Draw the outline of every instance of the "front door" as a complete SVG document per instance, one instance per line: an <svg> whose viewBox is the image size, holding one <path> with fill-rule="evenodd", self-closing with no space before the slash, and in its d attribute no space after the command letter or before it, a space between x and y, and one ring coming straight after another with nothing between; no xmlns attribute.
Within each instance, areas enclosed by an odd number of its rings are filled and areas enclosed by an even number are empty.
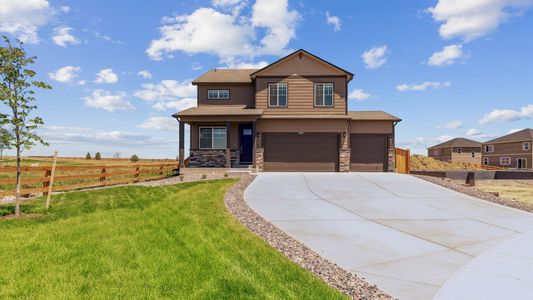
<svg viewBox="0 0 533 300"><path fill-rule="evenodd" d="M252 124L239 124L240 146L240 163L248 164L252 163L253 153L253 129Z"/></svg>

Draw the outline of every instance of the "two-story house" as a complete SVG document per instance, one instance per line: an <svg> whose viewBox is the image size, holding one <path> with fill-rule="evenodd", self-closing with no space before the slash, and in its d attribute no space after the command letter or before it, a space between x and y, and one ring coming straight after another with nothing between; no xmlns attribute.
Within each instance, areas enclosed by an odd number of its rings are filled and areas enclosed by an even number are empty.
<svg viewBox="0 0 533 300"><path fill-rule="evenodd" d="M485 165L496 166L515 169L524 169L533 170L533 129L527 128L483 143L482 148L482 164Z"/></svg>
<svg viewBox="0 0 533 300"><path fill-rule="evenodd" d="M179 121L179 154L180 166L184 166L184 124L190 124L190 149L188 168L226 168L249 165L260 171L395 171L394 140L395 126L401 119L381 111L348 111L348 84L353 78L353 74L304 50L299 50L259 70L243 69L213 69L193 81L198 91L197 107L190 108L172 115Z"/></svg>
<svg viewBox="0 0 533 300"><path fill-rule="evenodd" d="M447 162L449 161L454 162L460 162L481 165L481 147L482 143L472 140L464 138L455 138L433 146L428 148L428 157Z"/></svg>

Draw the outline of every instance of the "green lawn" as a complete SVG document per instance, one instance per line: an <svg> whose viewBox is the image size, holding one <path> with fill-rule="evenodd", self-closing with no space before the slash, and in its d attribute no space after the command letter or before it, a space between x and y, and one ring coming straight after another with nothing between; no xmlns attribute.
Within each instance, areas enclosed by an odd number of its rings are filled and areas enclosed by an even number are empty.
<svg viewBox="0 0 533 300"><path fill-rule="evenodd" d="M223 202L223 195L234 181L230 179L161 187L120 187L94 191L74 192L53 196L53 206L45 217L37 219L0 220L0 299L11 298L183 298L220 299L256 298L265 299L342 299L344 296L287 259L240 224L227 212ZM22 205L23 212L42 213L43 198ZM0 211L12 209L0 206Z"/></svg>

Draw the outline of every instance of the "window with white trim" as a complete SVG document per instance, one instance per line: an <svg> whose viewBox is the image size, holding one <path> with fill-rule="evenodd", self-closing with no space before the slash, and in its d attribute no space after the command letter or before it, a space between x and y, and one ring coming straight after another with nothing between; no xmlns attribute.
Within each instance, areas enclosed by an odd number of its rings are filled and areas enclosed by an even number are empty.
<svg viewBox="0 0 533 300"><path fill-rule="evenodd" d="M489 157L483 157L482 162L483 165L489 165Z"/></svg>
<svg viewBox="0 0 533 300"><path fill-rule="evenodd" d="M209 100L226 100L230 98L230 94L229 90L225 89L218 90L210 89L208 91L208 95L207 95Z"/></svg>
<svg viewBox="0 0 533 300"><path fill-rule="evenodd" d="M227 149L227 134L226 127L199 127L199 149Z"/></svg>
<svg viewBox="0 0 533 300"><path fill-rule="evenodd" d="M314 105L320 107L332 107L333 105L333 89L334 91L333 83L315 83L314 90Z"/></svg>
<svg viewBox="0 0 533 300"><path fill-rule="evenodd" d="M517 161L517 168L520 169L526 169L527 167L527 159L523 158L518 158Z"/></svg>
<svg viewBox="0 0 533 300"><path fill-rule="evenodd" d="M494 145L485 145L484 149L486 153L490 153L494 152Z"/></svg>
<svg viewBox="0 0 533 300"><path fill-rule="evenodd" d="M285 83L277 83L273 84L269 84L268 86L269 102L269 106L274 107L286 107L287 105L287 84Z"/></svg>
<svg viewBox="0 0 533 300"><path fill-rule="evenodd" d="M439 154L440 156L440 149L434 149L433 154L438 156Z"/></svg>
<svg viewBox="0 0 533 300"><path fill-rule="evenodd" d="M527 151L531 149L531 145L530 142L523 142L522 145L522 149L525 151Z"/></svg>
<svg viewBox="0 0 533 300"><path fill-rule="evenodd" d="M510 165L511 163L511 158L509 157L500 157L500 165Z"/></svg>

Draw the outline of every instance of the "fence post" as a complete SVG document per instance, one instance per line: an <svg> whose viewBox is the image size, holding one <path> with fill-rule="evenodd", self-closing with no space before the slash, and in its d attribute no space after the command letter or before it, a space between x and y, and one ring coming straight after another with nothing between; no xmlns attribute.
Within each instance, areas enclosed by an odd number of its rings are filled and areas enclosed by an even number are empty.
<svg viewBox="0 0 533 300"><path fill-rule="evenodd" d="M410 174L410 162L411 158L410 157L410 149L407 149L406 158L406 173L409 174Z"/></svg>
<svg viewBox="0 0 533 300"><path fill-rule="evenodd" d="M163 167L161 164L159 174L161 177L163 174Z"/></svg>
<svg viewBox="0 0 533 300"><path fill-rule="evenodd" d="M101 185L105 185L106 175L106 167L103 167L101 171L101 173L100 182L103 184Z"/></svg>
<svg viewBox="0 0 533 300"><path fill-rule="evenodd" d="M47 210L49 209L53 188L55 173L57 159L58 153L59 152L55 151L53 160L52 167L50 174L50 179L48 183L48 187L47 198L45 208Z"/></svg>
<svg viewBox="0 0 533 300"><path fill-rule="evenodd" d="M138 164L136 166L135 172L136 171L134 182L138 182L140 178L140 168Z"/></svg>

